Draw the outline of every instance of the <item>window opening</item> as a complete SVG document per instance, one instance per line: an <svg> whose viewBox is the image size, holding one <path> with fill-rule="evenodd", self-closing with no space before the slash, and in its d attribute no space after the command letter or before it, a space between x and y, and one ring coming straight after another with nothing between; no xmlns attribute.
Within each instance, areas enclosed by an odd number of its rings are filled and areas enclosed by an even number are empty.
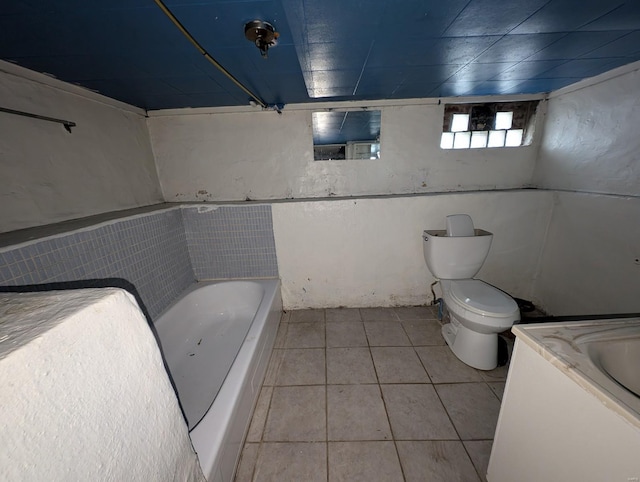
<svg viewBox="0 0 640 482"><path fill-rule="evenodd" d="M535 115L539 101L523 101L521 102L487 103L479 104L446 104L440 147L444 149L455 149L517 147L529 145L532 140L535 121Z"/></svg>

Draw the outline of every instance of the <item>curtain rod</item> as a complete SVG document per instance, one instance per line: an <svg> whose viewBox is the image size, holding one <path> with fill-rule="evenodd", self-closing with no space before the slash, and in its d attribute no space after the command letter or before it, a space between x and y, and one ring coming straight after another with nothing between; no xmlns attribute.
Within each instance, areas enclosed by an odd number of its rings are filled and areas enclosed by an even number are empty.
<svg viewBox="0 0 640 482"><path fill-rule="evenodd" d="M246 87L228 71L202 47L200 44L187 30L163 2L162 0L153 0L163 12L174 24L180 31L196 48L202 55L222 73L244 92L248 95L263 108L267 108L268 107L265 101L264 101Z"/></svg>

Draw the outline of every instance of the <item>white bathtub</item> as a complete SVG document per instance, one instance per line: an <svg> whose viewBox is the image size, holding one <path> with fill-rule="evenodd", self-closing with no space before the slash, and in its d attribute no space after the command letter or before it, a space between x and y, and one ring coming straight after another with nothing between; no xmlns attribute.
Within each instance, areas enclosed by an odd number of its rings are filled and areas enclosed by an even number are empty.
<svg viewBox="0 0 640 482"><path fill-rule="evenodd" d="M186 290L181 298L161 315L154 324L163 352L189 426L191 439L200 461L203 471L209 482L232 482L251 417L265 373L270 353L273 346L282 309L279 279L264 280L205 282L198 283Z"/></svg>

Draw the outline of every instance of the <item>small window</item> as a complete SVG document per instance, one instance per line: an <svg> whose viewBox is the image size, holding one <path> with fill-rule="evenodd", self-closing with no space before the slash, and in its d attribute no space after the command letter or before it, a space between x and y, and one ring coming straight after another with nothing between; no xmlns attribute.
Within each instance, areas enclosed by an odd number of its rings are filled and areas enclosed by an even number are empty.
<svg viewBox="0 0 640 482"><path fill-rule="evenodd" d="M473 104L446 104L440 148L445 149L491 148L506 147L518 147L531 144L536 111L539 101L526 101L520 102Z"/></svg>

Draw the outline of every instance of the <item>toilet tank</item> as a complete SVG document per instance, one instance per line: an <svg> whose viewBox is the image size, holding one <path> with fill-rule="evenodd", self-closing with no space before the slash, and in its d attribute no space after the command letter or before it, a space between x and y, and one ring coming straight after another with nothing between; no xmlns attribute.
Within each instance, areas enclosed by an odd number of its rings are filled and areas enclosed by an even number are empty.
<svg viewBox="0 0 640 482"><path fill-rule="evenodd" d="M431 273L438 279L469 279L476 275L482 266L489 252L492 240L493 234L481 229L474 229L474 236L447 236L446 230L424 230L423 235L423 252L426 263Z"/></svg>

